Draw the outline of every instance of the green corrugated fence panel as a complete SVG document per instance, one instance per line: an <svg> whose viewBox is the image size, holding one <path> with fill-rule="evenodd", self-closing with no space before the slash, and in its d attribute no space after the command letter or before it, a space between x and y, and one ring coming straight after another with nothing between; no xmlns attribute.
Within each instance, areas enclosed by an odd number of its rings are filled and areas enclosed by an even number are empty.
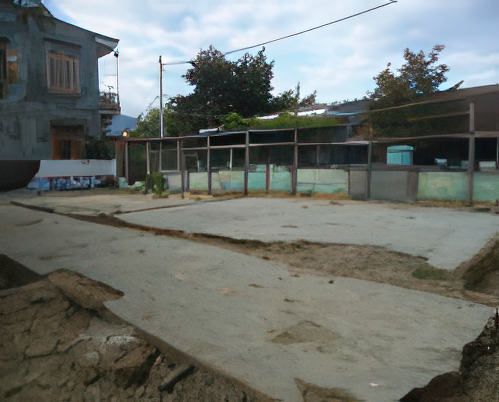
<svg viewBox="0 0 499 402"><path fill-rule="evenodd" d="M460 172L429 172L425 173L419 173L418 188L418 199L422 200L427 199L454 200L460 200L465 201L467 198L467 174Z"/></svg>
<svg viewBox="0 0 499 402"><path fill-rule="evenodd" d="M271 190L282 191L291 191L291 174L288 172L272 172L271 179L271 187L270 185Z"/></svg>
<svg viewBox="0 0 499 402"><path fill-rule="evenodd" d="M474 199L477 201L494 201L499 199L499 175L492 173L474 173Z"/></svg>
<svg viewBox="0 0 499 402"><path fill-rule="evenodd" d="M248 188L251 190L265 190L266 188L266 173L264 170L263 172L259 171L260 172L251 172L249 173L248 182Z"/></svg>

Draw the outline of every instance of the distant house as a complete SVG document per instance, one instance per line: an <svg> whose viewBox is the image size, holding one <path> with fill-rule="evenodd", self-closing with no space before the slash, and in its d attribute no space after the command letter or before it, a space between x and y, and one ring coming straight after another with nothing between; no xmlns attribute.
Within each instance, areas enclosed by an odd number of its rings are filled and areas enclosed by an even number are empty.
<svg viewBox="0 0 499 402"><path fill-rule="evenodd" d="M116 48L118 40L86 30L54 18L41 2L32 0L0 0L0 189L22 186L27 177L35 175L40 159L83 159L85 155L85 143L87 138L100 138L102 133L98 71L98 58L108 54Z"/></svg>

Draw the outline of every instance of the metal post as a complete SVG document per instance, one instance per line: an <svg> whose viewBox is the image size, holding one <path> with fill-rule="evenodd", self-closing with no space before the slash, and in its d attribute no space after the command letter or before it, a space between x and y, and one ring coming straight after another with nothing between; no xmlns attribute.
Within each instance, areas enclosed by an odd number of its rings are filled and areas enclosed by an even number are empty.
<svg viewBox="0 0 499 402"><path fill-rule="evenodd" d="M248 191L249 173L249 130L246 131L245 152L245 157L244 178L244 195L248 195Z"/></svg>
<svg viewBox="0 0 499 402"><path fill-rule="evenodd" d="M369 140L368 153L368 162L367 166L366 183L366 198L368 201L371 197L371 186L372 166L372 140Z"/></svg>
<svg viewBox="0 0 499 402"><path fill-rule="evenodd" d="M148 140L146 143L146 160L147 170L147 174L150 174L151 172L150 154L150 143Z"/></svg>
<svg viewBox="0 0 499 402"><path fill-rule="evenodd" d="M270 147L268 150L268 156L266 162L266 185L265 190L268 195L270 188L270 180L271 176L270 167Z"/></svg>
<svg viewBox="0 0 499 402"><path fill-rule="evenodd" d="M229 170L232 171L233 167L233 148L230 148L230 153L229 166Z"/></svg>
<svg viewBox="0 0 499 402"><path fill-rule="evenodd" d="M208 195L212 195L212 185L211 166L211 157L210 142L210 138L208 135L207 140L207 167L208 191Z"/></svg>
<svg viewBox="0 0 499 402"><path fill-rule="evenodd" d="M120 139L115 139L115 151L116 169L116 173L115 180L116 184L119 184L119 177L123 177L124 163L124 148L123 146L124 142Z"/></svg>
<svg viewBox="0 0 499 402"><path fill-rule="evenodd" d="M185 198L185 155L183 149L183 145L181 140L178 140L180 145L180 164L181 182L181 186L182 198Z"/></svg>
<svg viewBox="0 0 499 402"><path fill-rule="evenodd" d="M292 179L291 194L296 196L297 192L297 183L298 161L298 128L295 128L294 135L293 157L292 172Z"/></svg>
<svg viewBox="0 0 499 402"><path fill-rule="evenodd" d="M316 169L320 168L319 167L320 159L320 145L317 145L316 148Z"/></svg>
<svg viewBox="0 0 499 402"><path fill-rule="evenodd" d="M163 143L164 142L160 141L159 148L158 165L158 171L161 172L162 170L162 155Z"/></svg>
<svg viewBox="0 0 499 402"><path fill-rule="evenodd" d="M177 140L177 161L176 165L177 167L177 171L180 171L181 167L180 169L180 140Z"/></svg>
<svg viewBox="0 0 499 402"><path fill-rule="evenodd" d="M130 142L126 141L125 146L125 174L127 185L129 182L129 178L130 180L129 173L129 143Z"/></svg>
<svg viewBox="0 0 499 402"><path fill-rule="evenodd" d="M468 169L468 201L470 206L474 205L473 204L473 184L474 176L475 154L475 102L470 102L469 121L469 146Z"/></svg>
<svg viewBox="0 0 499 402"><path fill-rule="evenodd" d="M163 105L163 69L162 56L159 56L160 74L160 79L159 77L160 83L160 97L159 95L160 101L160 137L163 138L164 136L164 126Z"/></svg>
<svg viewBox="0 0 499 402"><path fill-rule="evenodd" d="M119 94L119 53L117 50L114 53L115 58L116 56L116 64L117 62L116 69L116 91L118 108L121 113L120 97Z"/></svg>

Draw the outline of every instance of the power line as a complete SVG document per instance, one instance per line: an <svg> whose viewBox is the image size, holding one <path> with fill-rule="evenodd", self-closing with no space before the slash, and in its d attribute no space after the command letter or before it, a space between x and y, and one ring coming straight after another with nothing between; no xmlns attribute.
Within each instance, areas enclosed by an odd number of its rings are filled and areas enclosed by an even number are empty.
<svg viewBox="0 0 499 402"><path fill-rule="evenodd" d="M258 47L264 46L268 44L283 40L319 29L328 26L365 14L386 6L398 2L395 0L389 0L389 2L381 5L343 18L330 22L299 32L268 41L255 45L231 51L225 53L224 56L230 54Z"/></svg>
<svg viewBox="0 0 499 402"><path fill-rule="evenodd" d="M281 37L254 45L234 50L229 51L223 54L223 56L255 48L264 46L268 44L273 43L287 39L313 31L318 29L338 23L376 10L387 6L393 4L397 2L397 0L388 0L388 2L383 4L348 16L337 20L333 21L311 28L305 30ZM190 64L192 60L188 61L182 61L174 62L162 63L162 65L175 65Z"/></svg>

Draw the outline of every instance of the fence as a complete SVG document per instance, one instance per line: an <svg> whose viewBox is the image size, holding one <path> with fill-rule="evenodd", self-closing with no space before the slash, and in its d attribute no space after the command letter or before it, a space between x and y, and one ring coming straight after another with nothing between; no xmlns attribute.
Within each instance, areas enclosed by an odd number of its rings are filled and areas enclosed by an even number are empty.
<svg viewBox="0 0 499 402"><path fill-rule="evenodd" d="M328 193L348 192L348 173L344 168L350 164L367 163L368 141L357 141L345 142L348 126L340 126L344 132L338 129L329 133L323 128L317 130L307 129L263 130L219 133L208 136L170 137L151 139L125 139L125 148L124 173L130 183L137 180L137 172L142 175L159 170L167 179L169 189L182 191L199 190L210 193L240 191L247 195L249 191L283 191L297 194L297 192ZM137 168L137 158L138 154L145 155Z"/></svg>
<svg viewBox="0 0 499 402"><path fill-rule="evenodd" d="M323 128L315 131L310 129L252 130L175 138L127 139L125 143L125 174L129 182L133 175L130 171L130 165L133 161L131 147L141 147L146 151L140 167L145 172L160 171L167 177L169 188L182 191L199 190L208 192L241 191L246 195L253 190L319 193L348 193L351 198L405 201L436 199L441 200L488 201L499 200L499 131L475 131L474 120L474 103L470 102L468 133L429 135L410 138L391 138L366 141L347 141L347 129L328 132ZM407 145L419 141L424 151L417 156L424 163L433 160L446 160L439 157L447 150L440 145L451 140L453 157L449 166L396 166L379 163L380 155L387 155L383 147L390 144ZM481 161L476 159L477 154L492 171L481 171ZM476 152L476 141L487 141L480 148ZM433 140L435 145L427 146Z"/></svg>

